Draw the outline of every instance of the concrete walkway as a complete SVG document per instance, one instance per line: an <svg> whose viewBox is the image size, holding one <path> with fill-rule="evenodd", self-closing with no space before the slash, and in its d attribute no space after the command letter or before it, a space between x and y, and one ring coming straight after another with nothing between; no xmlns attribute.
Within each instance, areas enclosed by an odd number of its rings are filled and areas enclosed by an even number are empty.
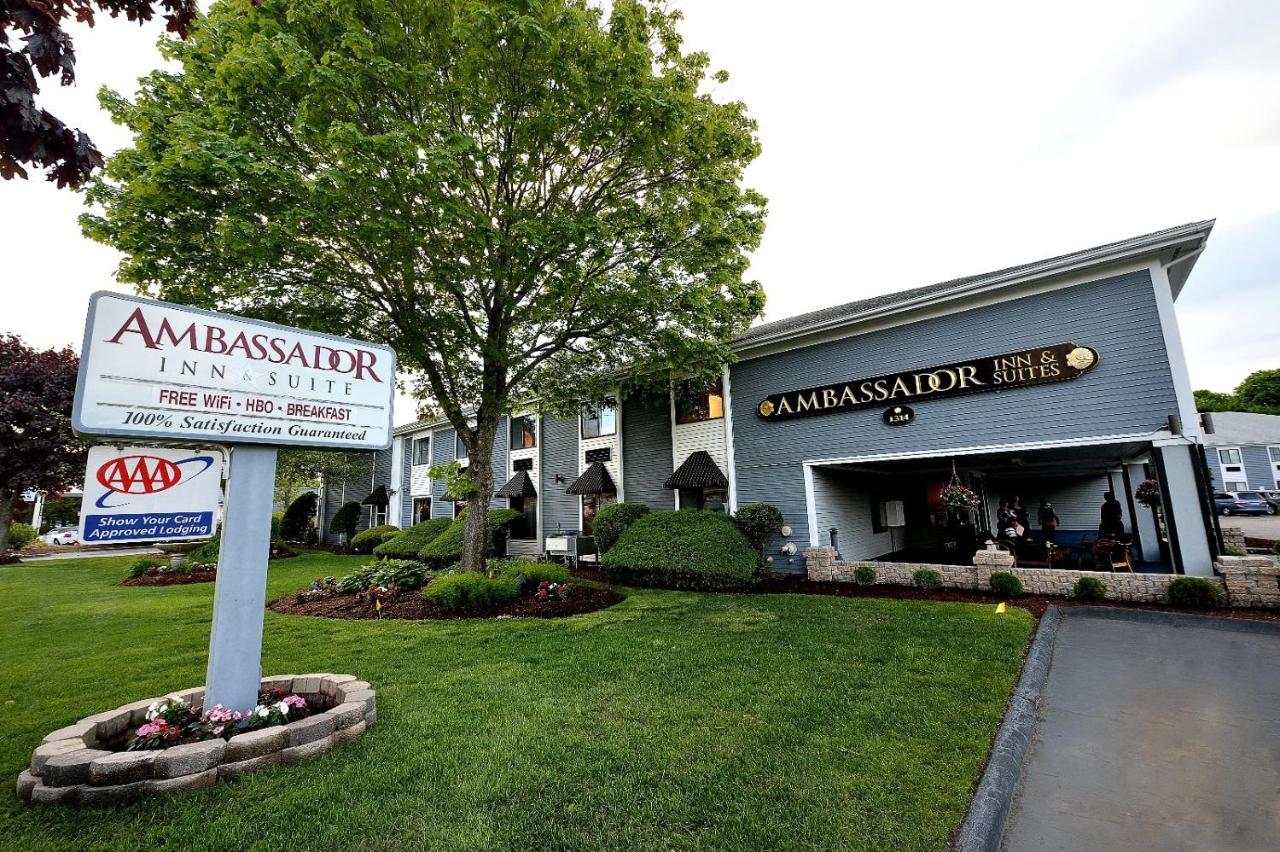
<svg viewBox="0 0 1280 852"><path fill-rule="evenodd" d="M1005 852L1188 850L1280 850L1280 624L1096 608L1064 609L1035 734L1004 836Z"/></svg>

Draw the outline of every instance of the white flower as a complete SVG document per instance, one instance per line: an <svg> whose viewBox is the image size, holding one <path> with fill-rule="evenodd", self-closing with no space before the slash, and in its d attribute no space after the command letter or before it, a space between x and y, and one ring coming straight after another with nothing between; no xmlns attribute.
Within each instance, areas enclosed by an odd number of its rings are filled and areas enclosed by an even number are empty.
<svg viewBox="0 0 1280 852"><path fill-rule="evenodd" d="M279 711L282 715L287 716L289 711L289 706L282 701L274 705L274 709Z"/></svg>
<svg viewBox="0 0 1280 852"><path fill-rule="evenodd" d="M270 708L263 705L259 705L254 712L259 716L263 718L267 718L270 714Z"/></svg>

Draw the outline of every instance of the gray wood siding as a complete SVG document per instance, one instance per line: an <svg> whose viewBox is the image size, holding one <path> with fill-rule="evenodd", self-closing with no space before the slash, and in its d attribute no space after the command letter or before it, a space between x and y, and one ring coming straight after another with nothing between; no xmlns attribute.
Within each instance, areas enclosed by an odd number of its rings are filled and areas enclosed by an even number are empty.
<svg viewBox="0 0 1280 852"><path fill-rule="evenodd" d="M1166 426L1166 418L1178 408L1149 273L1143 271L737 363L731 369L738 503L761 501L777 504L794 532L791 538L801 550L810 542L801 460L918 451L945 454L948 448L1157 431ZM1069 341L1091 346L1101 352L1098 366L1075 381L945 399L912 401L917 421L908 427L885 427L878 408L774 422L761 421L754 408L769 393L954 362L962 359Z"/></svg>
<svg viewBox="0 0 1280 852"><path fill-rule="evenodd" d="M1243 464L1249 485L1252 490L1261 488L1272 489L1276 487L1272 464L1269 459L1268 446L1254 445L1241 446Z"/></svg>
<svg viewBox="0 0 1280 852"><path fill-rule="evenodd" d="M372 489L371 485L374 460L381 453L370 453L361 457L365 463L364 470L344 481L325 481L323 493L324 500L323 515L320 519L320 534L324 540L336 541L336 535L328 532L330 523L343 503L353 501L359 503L367 497ZM365 506L359 517L357 532L368 528L368 510ZM386 451L388 458L388 469L390 450Z"/></svg>
<svg viewBox="0 0 1280 852"><path fill-rule="evenodd" d="M400 503L400 527L405 528L412 526L412 511L413 498L410 485L412 465L413 439L411 435L397 439L403 441L401 483L399 494L393 499L398 499Z"/></svg>
<svg viewBox="0 0 1280 852"><path fill-rule="evenodd" d="M490 462L494 482L493 487L494 491L503 487L506 481L507 457L509 438L509 423L508 418L502 417L499 423L492 450ZM498 498L491 495L490 508L508 508L508 500L504 498Z"/></svg>
<svg viewBox="0 0 1280 852"><path fill-rule="evenodd" d="M578 475L578 418L546 415L542 419L541 435L542 439L540 471L542 481L538 484L542 522L543 536L553 535L557 530L578 530L581 526L579 498L564 491ZM565 479L560 484L554 480L557 474Z"/></svg>
<svg viewBox="0 0 1280 852"><path fill-rule="evenodd" d="M814 487L819 543L824 546L830 543L829 533L833 527L838 531L837 542L840 558L847 560L870 559L891 551L893 547L893 539L889 533L875 533L872 526L871 503L871 490L858 476L845 471L829 469L814 469ZM803 544L797 542L797 552L794 562L787 564L785 556L777 553L777 547L771 545L766 551L775 558L775 570L799 573L804 571Z"/></svg>
<svg viewBox="0 0 1280 852"><path fill-rule="evenodd" d="M456 430L450 428L434 431L431 449L432 465L444 465L454 461ZM453 502L445 497L445 490L446 484L444 480L435 479L431 480L431 517L453 518Z"/></svg>
<svg viewBox="0 0 1280 852"><path fill-rule="evenodd" d="M654 511L668 511L674 509L674 491L662 488L662 484L672 472L672 434L669 403L666 399L638 396L625 400L622 406L623 488L626 501L646 504Z"/></svg>
<svg viewBox="0 0 1280 852"><path fill-rule="evenodd" d="M1096 532L1099 525L1103 493L1111 489L1111 483L1105 475L1073 478L988 479L988 499L993 517L989 522L994 530L994 515L1002 498L1012 499L1017 496L1022 497L1032 532L1039 533L1038 513L1041 497L1049 501L1060 520L1060 530L1082 530ZM1125 529L1132 531L1122 474L1116 474L1114 478L1115 492L1123 507ZM1132 482L1135 490L1140 482ZM1145 510L1138 504L1139 511Z"/></svg>

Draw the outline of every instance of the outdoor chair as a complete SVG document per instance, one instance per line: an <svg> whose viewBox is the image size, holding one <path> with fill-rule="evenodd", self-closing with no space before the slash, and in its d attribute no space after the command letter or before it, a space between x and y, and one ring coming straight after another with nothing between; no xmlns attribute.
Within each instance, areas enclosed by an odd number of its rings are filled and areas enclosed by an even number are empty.
<svg viewBox="0 0 1280 852"><path fill-rule="evenodd" d="M1094 570L1102 570L1113 571L1122 568L1133 574L1135 570L1130 558L1127 546L1120 545L1115 539L1101 538L1092 544L1091 549L1087 555L1082 557L1080 561L1081 567L1087 561L1092 563Z"/></svg>

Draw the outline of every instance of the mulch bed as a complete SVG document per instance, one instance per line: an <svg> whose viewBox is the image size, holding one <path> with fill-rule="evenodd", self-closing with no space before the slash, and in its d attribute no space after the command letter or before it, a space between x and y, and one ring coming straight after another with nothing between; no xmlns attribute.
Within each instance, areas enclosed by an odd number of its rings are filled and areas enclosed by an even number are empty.
<svg viewBox="0 0 1280 852"><path fill-rule="evenodd" d="M216 571L202 571L186 574L171 572L149 576L145 575L137 577L127 578L116 584L119 586L166 586L213 582L216 578Z"/></svg>
<svg viewBox="0 0 1280 852"><path fill-rule="evenodd" d="M405 592L384 604L380 613L357 593L339 594L331 597L305 597L299 602L299 595L289 595L270 603L268 608L279 613L350 619L448 620L509 617L555 618L588 613L609 607L621 601L623 597L609 589L576 587L568 599L539 602L530 597L523 597L513 602L483 609L463 611L450 611L434 606L417 591Z"/></svg>

